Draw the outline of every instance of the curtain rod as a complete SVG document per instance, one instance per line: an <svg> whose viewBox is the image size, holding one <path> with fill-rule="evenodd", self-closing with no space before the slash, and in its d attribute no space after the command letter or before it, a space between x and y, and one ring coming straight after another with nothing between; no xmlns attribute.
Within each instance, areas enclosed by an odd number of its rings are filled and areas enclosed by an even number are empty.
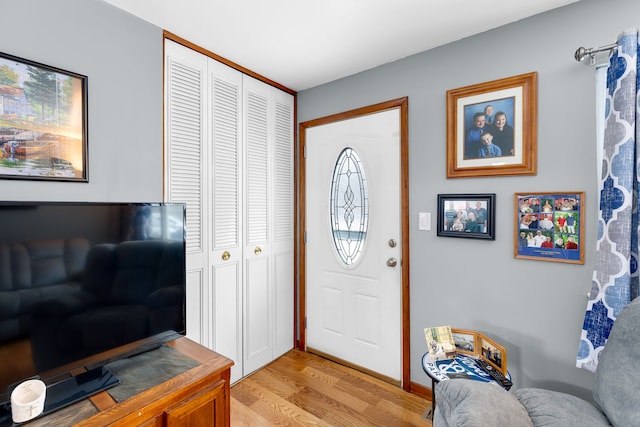
<svg viewBox="0 0 640 427"><path fill-rule="evenodd" d="M575 51L574 58L579 62L583 62L585 58L589 57L589 64L594 66L595 62L595 54L601 52L607 51L611 51L617 48L617 44L613 44L607 45L596 48L588 48L580 47Z"/></svg>

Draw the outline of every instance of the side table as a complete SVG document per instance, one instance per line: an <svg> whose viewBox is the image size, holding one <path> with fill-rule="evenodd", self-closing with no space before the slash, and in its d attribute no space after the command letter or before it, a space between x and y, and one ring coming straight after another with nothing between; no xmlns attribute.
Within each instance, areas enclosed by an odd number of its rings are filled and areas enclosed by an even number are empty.
<svg viewBox="0 0 640 427"><path fill-rule="evenodd" d="M226 427L230 425L230 370L234 362L185 337L179 337L154 350L110 363L108 368L117 373L121 384L42 417L36 418L28 423L28 427L68 426L81 427L118 427L141 426L170 427L189 426Z"/></svg>
<svg viewBox="0 0 640 427"><path fill-rule="evenodd" d="M435 410L436 402L436 398L435 385L441 381L457 378L463 378L478 381L496 384L509 390L511 386L506 387L496 381L476 363L476 358L470 356L459 354L454 359L449 359L436 361L432 361L428 352L422 356L422 367L426 374L430 377L432 384L432 404L430 416L432 418ZM507 371L506 375L507 379L512 380L510 373Z"/></svg>

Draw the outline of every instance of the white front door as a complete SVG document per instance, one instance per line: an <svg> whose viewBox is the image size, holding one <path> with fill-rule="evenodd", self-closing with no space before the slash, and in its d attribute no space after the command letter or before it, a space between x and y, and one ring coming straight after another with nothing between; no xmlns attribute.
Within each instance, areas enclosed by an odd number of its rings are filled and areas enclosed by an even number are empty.
<svg viewBox="0 0 640 427"><path fill-rule="evenodd" d="M306 340L307 348L379 374L393 381L400 381L402 376L402 256L401 198L400 107L306 128L306 186Z"/></svg>

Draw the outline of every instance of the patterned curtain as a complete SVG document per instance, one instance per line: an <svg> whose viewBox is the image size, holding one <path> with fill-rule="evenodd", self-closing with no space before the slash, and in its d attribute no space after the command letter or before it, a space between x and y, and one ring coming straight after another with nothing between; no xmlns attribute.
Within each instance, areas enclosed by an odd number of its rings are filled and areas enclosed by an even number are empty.
<svg viewBox="0 0 640 427"><path fill-rule="evenodd" d="M639 100L638 93L638 29L624 31L617 40L617 47L610 56L607 74L607 87L605 113L604 147L602 171L599 181L599 206L598 229L595 264L591 291L587 305L577 358L577 366L594 372L598 364L598 356L605 344L618 313L638 295L639 286L638 273L638 163L639 159L638 150L640 117L637 108Z"/></svg>

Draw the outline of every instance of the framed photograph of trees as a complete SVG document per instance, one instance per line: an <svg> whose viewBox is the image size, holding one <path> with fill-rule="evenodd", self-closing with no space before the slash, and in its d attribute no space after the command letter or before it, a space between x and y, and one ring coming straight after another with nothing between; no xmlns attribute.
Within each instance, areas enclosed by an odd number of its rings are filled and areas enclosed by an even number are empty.
<svg viewBox="0 0 640 427"><path fill-rule="evenodd" d="M16 179L71 181L88 182L87 162L87 77L82 75L6 54L0 52L0 178Z"/></svg>

